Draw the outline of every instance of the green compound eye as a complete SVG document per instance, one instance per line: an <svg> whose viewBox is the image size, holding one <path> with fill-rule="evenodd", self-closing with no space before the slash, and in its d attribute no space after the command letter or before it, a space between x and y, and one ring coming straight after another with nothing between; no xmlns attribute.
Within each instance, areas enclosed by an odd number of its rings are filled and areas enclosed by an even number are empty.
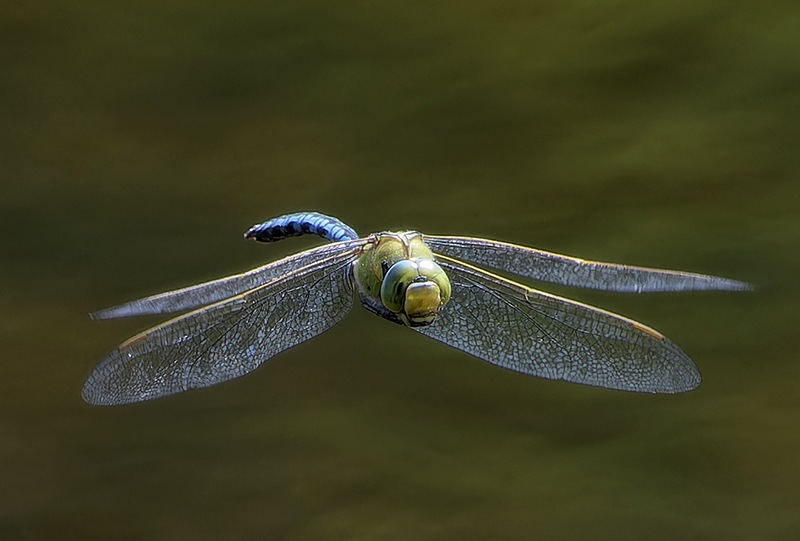
<svg viewBox="0 0 800 541"><path fill-rule="evenodd" d="M418 326L427 325L433 322L440 307L449 300L451 292L449 280L443 270L434 261L427 259L412 259L398 262L393 265L385 275L381 287L381 299L386 308L399 315L404 322L411 326Z"/></svg>
<svg viewBox="0 0 800 541"><path fill-rule="evenodd" d="M402 260L391 267L385 275L382 282L380 294L383 304L391 311L397 313L401 312L405 302L405 293L409 285L415 281L419 275L416 264L410 260Z"/></svg>
<svg viewBox="0 0 800 541"><path fill-rule="evenodd" d="M442 305L446 304L449 300L451 296L451 284L444 270L436 263L432 260L428 259L417 259L418 270L420 275L424 277L429 281L434 283L438 287Z"/></svg>

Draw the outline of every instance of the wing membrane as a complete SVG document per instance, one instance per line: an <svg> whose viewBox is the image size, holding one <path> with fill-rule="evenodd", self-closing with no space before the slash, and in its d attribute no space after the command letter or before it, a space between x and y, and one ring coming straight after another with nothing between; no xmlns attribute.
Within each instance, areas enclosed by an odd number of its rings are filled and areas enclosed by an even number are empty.
<svg viewBox="0 0 800 541"><path fill-rule="evenodd" d="M433 325L416 329L421 333L496 365L519 372L540 377L627 391L673 393L694 389L700 382L700 376L692 360L675 345L656 331L636 322L606 311L531 289L446 257L437 259L453 283L453 296L437 317Z"/></svg>
<svg viewBox="0 0 800 541"><path fill-rule="evenodd" d="M83 388L83 397L88 403L108 405L143 401L184 391L193 388L209 386L247 374L276 354L318 335L341 321L353 306L354 292L348 266L355 256L351 250L338 253L321 262L298 269L289 276L278 278L257 288L232 298L183 315L142 333L124 343L95 368Z"/></svg>
<svg viewBox="0 0 800 541"><path fill-rule="evenodd" d="M242 294L269 282L276 278L290 273L315 261L351 251L365 243L362 239L335 243L314 248L285 258L247 272L171 291L158 294L92 313L92 319L106 319L145 315L176 313L196 308Z"/></svg>
<svg viewBox="0 0 800 541"><path fill-rule="evenodd" d="M743 282L707 275L676 271L589 261L512 244L470 237L425 236L425 241L436 253L468 262L538 280L570 286L617 292L647 292L703 290L750 290L751 286Z"/></svg>

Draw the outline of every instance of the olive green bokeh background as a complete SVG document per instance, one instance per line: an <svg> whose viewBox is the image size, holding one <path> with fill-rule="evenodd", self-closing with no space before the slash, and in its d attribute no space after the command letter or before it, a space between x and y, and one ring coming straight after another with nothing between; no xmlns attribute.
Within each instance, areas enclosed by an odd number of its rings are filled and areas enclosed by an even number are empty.
<svg viewBox="0 0 800 541"><path fill-rule="evenodd" d="M728 2L297 2L73 2L48 0L0 7L0 284L0 536L4 539L797 539L800 534L800 370L797 325L800 174L800 8L796 2L763 2L740 8ZM705 379L698 391L678 396L640 396L540 380L505 372L357 309L335 330L277 357L246 379L130 408L93 408L81 402L80 387L91 369L116 343L157 320L90 322L88 311L166 289L240 271L315 244L311 238L264 246L241 241L241 233L257 221L295 210L317 210L338 216L361 232L408 227L431 233L479 235L595 259L720 274L758 284L753 294L706 293L629 296L554 290L634 317L668 334L696 360Z"/></svg>

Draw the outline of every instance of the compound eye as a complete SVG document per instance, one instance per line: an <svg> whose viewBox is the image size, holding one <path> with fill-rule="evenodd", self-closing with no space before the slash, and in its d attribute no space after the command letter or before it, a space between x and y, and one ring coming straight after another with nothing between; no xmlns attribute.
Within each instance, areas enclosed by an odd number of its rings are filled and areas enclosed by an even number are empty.
<svg viewBox="0 0 800 541"><path fill-rule="evenodd" d="M381 285L380 295L383 303L388 309L395 313L400 313L404 307L406 291L409 285L415 281L419 275L418 267L416 263L410 260L403 260L396 263L386 272Z"/></svg>
<svg viewBox="0 0 800 541"><path fill-rule="evenodd" d="M428 259L419 259L417 262L419 274L425 278L438 286L442 305L446 304L449 300L451 296L451 285L448 277L443 269L436 263L432 260Z"/></svg>

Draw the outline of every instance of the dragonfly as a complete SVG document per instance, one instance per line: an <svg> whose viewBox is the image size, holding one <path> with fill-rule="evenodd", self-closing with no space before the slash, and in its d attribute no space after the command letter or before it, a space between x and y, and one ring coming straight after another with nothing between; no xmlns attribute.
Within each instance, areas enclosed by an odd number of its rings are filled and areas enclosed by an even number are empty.
<svg viewBox="0 0 800 541"><path fill-rule="evenodd" d="M116 348L90 373L81 393L86 402L103 406L139 402L213 385L246 375L279 353L320 335L342 321L358 298L366 309L389 321L401 325L495 365L532 376L618 390L648 393L678 393L695 389L702 379L693 361L679 347L655 329L621 315L532 288L493 273L489 269L543 282L615 292L647 292L709 290L750 291L748 283L709 275L591 261L499 241L469 237L425 235L415 231L381 232L361 237L351 227L333 217L315 212L298 212L270 219L247 230L245 238L269 243L304 234L317 234L330 242L243 273L143 298L90 314L93 320L157 314L182 314L131 337Z"/></svg>

